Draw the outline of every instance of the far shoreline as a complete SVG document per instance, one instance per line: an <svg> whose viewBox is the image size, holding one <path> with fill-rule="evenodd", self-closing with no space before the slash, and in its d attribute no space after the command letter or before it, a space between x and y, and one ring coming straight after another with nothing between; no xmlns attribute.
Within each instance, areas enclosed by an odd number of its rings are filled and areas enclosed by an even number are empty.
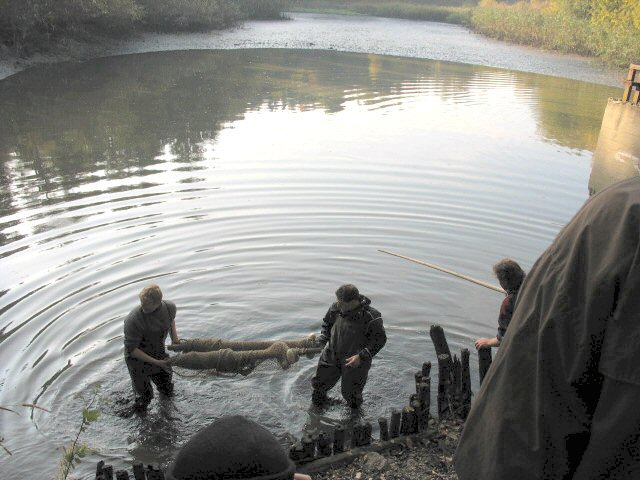
<svg viewBox="0 0 640 480"><path fill-rule="evenodd" d="M367 53L433 60L447 61L555 76L622 88L626 70L608 68L599 64L593 58L547 51L542 49L491 39L460 25L420 20L408 20L380 17L290 12L286 14L291 21L273 20L253 20L232 28L202 32L174 33L146 32L123 39L100 37L94 42L83 42L72 40L60 42L48 53L39 53L23 58L10 55L7 51L0 52L0 81L27 69L41 65L69 62L82 62L105 57L152 52L207 49L214 50L271 48L296 49L321 49L358 53ZM476 48L486 55L466 58L442 58L442 52L431 52L427 49L430 45L385 46L360 44L354 46L343 39L325 40L313 37L313 31L307 39L293 34L295 29L291 29L290 39L286 35L288 27L298 22L324 26L324 22L347 23L361 22L365 25L381 22L410 22L414 24L427 25L444 30L461 29L468 44L477 43ZM512 60L503 61L508 54L515 58L522 57L530 58L528 64L514 65ZM484 52L484 48L495 49L497 52ZM316 35L324 34L319 27Z"/></svg>

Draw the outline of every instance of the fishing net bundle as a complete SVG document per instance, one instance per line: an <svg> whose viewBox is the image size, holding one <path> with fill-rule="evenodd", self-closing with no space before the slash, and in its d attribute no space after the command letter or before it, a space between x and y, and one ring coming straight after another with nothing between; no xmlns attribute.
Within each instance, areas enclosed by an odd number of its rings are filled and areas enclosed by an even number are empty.
<svg viewBox="0 0 640 480"><path fill-rule="evenodd" d="M239 341L211 338L191 339L169 347L170 350L177 351L182 353L168 359L169 366L195 370L208 370L218 374L236 374L247 375L253 371L260 365L266 362L277 363L282 369L286 369L298 361L301 355L305 355L309 358L323 350L315 345L315 336L312 335L303 339L272 341Z"/></svg>

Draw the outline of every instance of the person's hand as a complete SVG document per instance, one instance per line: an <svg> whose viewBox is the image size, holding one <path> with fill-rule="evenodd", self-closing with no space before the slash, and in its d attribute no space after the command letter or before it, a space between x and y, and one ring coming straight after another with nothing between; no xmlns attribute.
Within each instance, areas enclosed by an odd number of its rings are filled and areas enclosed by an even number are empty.
<svg viewBox="0 0 640 480"><path fill-rule="evenodd" d="M475 341L475 349L479 349L486 346L490 347L494 345L494 338L480 338Z"/></svg>
<svg viewBox="0 0 640 480"><path fill-rule="evenodd" d="M357 354L347 358L345 362L345 366L350 367L357 367L360 363L360 359L361 361L359 354Z"/></svg>
<svg viewBox="0 0 640 480"><path fill-rule="evenodd" d="M327 344L328 340L324 335L320 334L321 335L316 336L313 347L317 348L322 348Z"/></svg>
<svg viewBox="0 0 640 480"><path fill-rule="evenodd" d="M178 345L184 343L188 342L187 341L186 339L180 339L174 342L172 339L171 345Z"/></svg>
<svg viewBox="0 0 640 480"><path fill-rule="evenodd" d="M166 359L164 360L158 360L155 362L157 366L161 368L166 371L171 371L171 367Z"/></svg>

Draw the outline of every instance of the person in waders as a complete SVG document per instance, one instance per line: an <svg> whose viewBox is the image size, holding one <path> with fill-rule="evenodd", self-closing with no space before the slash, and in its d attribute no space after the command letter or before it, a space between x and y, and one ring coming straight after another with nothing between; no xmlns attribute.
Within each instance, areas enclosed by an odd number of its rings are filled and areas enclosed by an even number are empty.
<svg viewBox="0 0 640 480"><path fill-rule="evenodd" d="M173 392L172 372L166 361L168 357L165 348L165 340L169 334L173 345L179 343L179 339L176 328L175 319L177 307L173 302L162 299L162 293L158 285L148 285L139 293L140 305L131 310L124 323L124 333L125 359L130 376L135 397L134 410L145 411L153 396L152 381L161 394L171 396Z"/></svg>
<svg viewBox="0 0 640 480"><path fill-rule="evenodd" d="M475 347L478 349L484 346L493 347L498 347L506 333L507 329L512 317L519 290L525 278L525 273L517 262L509 258L504 258L493 266L493 270L501 286L505 290L506 294L500 307L498 319L498 328L496 336L489 338L480 338L475 341Z"/></svg>
<svg viewBox="0 0 640 480"><path fill-rule="evenodd" d="M605 480L640 480L640 345L640 176L610 186L589 199L532 267L523 284L509 329L483 381L465 424L455 456L455 468L460 480Z"/></svg>
<svg viewBox="0 0 640 480"><path fill-rule="evenodd" d="M353 410L359 408L363 400L362 394L372 362L372 358L382 349L386 342L386 336L381 313L370 305L371 301L360 293L354 285L344 284L336 292L336 302L332 304L324 318L318 342L325 345L320 357L316 371L312 378L312 402L317 407L324 407L328 401L327 393L340 379L342 396Z"/></svg>

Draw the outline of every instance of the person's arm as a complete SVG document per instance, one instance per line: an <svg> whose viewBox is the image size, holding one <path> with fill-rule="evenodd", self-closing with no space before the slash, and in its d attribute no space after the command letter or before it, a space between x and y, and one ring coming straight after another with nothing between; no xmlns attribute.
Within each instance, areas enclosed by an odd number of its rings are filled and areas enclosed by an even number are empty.
<svg viewBox="0 0 640 480"><path fill-rule="evenodd" d="M326 343L330 340L331 334L331 330L335 322L337 309L334 303L328 310L323 319L321 328L321 332L317 339L317 342L322 345L326 345Z"/></svg>
<svg viewBox="0 0 640 480"><path fill-rule="evenodd" d="M171 341L172 345L180 343L176 328L176 324L175 319L173 319L171 325L170 333Z"/></svg>
<svg viewBox="0 0 640 480"><path fill-rule="evenodd" d="M369 308L364 314L370 316L370 320L368 324L366 333L367 339L367 346L355 355L352 356L346 359L345 365L356 367L359 365L361 360L371 360L383 347L386 343L387 338L386 335L381 314L375 308Z"/></svg>
<svg viewBox="0 0 640 480"><path fill-rule="evenodd" d="M497 347L501 344L500 340L496 337L491 337L493 338L480 338L475 341L475 348L478 349L485 346L492 347Z"/></svg>
<svg viewBox="0 0 640 480"><path fill-rule="evenodd" d="M174 302L169 301L165 301L165 304L169 313L171 320L171 325L169 333L171 340L171 344L174 345L180 343L179 337L177 332L175 319L177 311L177 308Z"/></svg>
<svg viewBox="0 0 640 480"><path fill-rule="evenodd" d="M142 361L164 368L168 368L166 360L160 360L152 357L140 349L136 347L130 353L131 357L135 358Z"/></svg>

